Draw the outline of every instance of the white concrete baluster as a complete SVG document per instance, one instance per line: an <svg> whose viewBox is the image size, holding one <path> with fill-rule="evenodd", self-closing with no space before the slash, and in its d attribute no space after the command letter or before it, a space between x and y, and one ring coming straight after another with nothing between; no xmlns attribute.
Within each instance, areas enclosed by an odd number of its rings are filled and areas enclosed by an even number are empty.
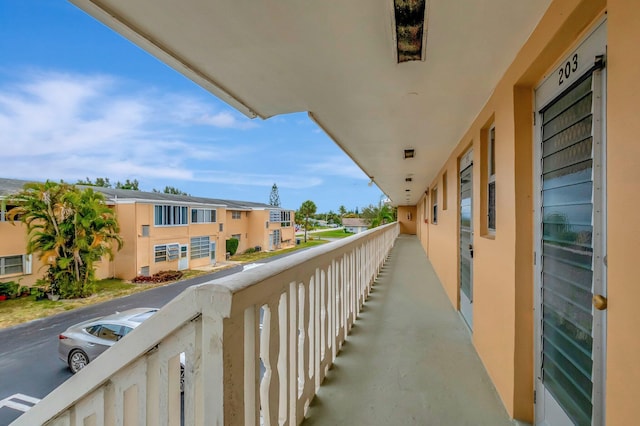
<svg viewBox="0 0 640 426"><path fill-rule="evenodd" d="M304 391L306 370L305 369L306 349L305 351L306 343L305 312L306 308L306 302L305 285L299 282L296 286L298 297L297 303L298 309L297 336L298 340L297 351L298 355L297 380L298 392L297 394L299 399L302 396Z"/></svg>
<svg viewBox="0 0 640 426"><path fill-rule="evenodd" d="M250 426L260 424L260 393L259 389L260 383L260 357L258 352L260 345L260 330L259 320L260 316L255 305L252 305L245 309L244 316L244 330L243 334L244 342L244 394L245 426Z"/></svg>
<svg viewBox="0 0 640 426"><path fill-rule="evenodd" d="M288 368L289 390L288 394L289 404L289 424L298 424L302 421L303 413L299 413L298 409L299 387L299 350L298 350L300 343L298 322L299 324L299 295L296 281L289 283L288 295L289 321L289 353Z"/></svg>
<svg viewBox="0 0 640 426"><path fill-rule="evenodd" d="M277 307L278 311L278 354L277 361L278 383L278 425L289 425L288 418L289 388L288 384L290 371L289 366L289 353L288 346L290 337L289 334L289 324L288 293L284 292L280 296Z"/></svg>

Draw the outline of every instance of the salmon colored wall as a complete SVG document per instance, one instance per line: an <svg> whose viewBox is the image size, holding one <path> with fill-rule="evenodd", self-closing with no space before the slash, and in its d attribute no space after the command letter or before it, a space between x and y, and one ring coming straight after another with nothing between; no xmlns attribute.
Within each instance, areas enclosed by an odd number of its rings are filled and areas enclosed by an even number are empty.
<svg viewBox="0 0 640 426"><path fill-rule="evenodd" d="M120 235L123 240L122 250L118 251L114 247L114 258L115 276L124 279L131 279L138 275L141 266L147 266L139 263L140 250L137 246L138 234L142 231L138 229L138 219L141 215L143 223L147 224L148 222L144 221L144 215L149 208L149 205L130 204L119 204L115 206L116 215L120 228Z"/></svg>
<svg viewBox="0 0 640 426"><path fill-rule="evenodd" d="M438 188L438 224L420 222L421 240L453 306L458 307L458 249L459 159L469 147L473 147L473 208L474 248L473 281L474 285L473 342L510 416L531 422L533 418L533 365L534 361L533 298L533 194L532 121L534 88L565 51L572 47L602 12L605 2L598 0L555 0L550 6L540 23L494 90L493 94L460 141L428 189L431 197L434 186ZM482 231L486 228L484 211L486 176L486 160L482 150L482 131L494 121L496 129L496 231L494 236ZM442 176L447 172L447 210L443 209ZM635 55L629 69L638 69L638 55ZM625 108L632 104L633 95L629 93ZM635 182L626 175L626 183ZM632 81L634 76L629 71L628 78ZM424 211L424 206L418 206L418 211ZM627 209L630 215L635 209ZM636 138L626 137L629 142ZM433 203L429 198L428 207Z"/></svg>
<svg viewBox="0 0 640 426"><path fill-rule="evenodd" d="M397 220L400 225L400 233L405 234L416 235L416 224L418 217L417 210L416 206L399 206L397 210Z"/></svg>
<svg viewBox="0 0 640 426"><path fill-rule="evenodd" d="M249 247L250 247L248 239L249 227L249 219L246 211L241 211L241 219L232 219L232 211L227 209L226 220L225 238L230 239L234 235L238 234L241 236L238 247L237 252L240 253L244 252Z"/></svg>
<svg viewBox="0 0 640 426"><path fill-rule="evenodd" d="M0 257L26 254L26 248L27 240L26 227L20 222L15 222L15 225L10 222L0 222ZM24 275L22 274L13 274L0 276L0 282L13 281L19 281L22 286L31 286L35 284L36 280L42 278L47 269L37 257L37 252L32 257L32 273Z"/></svg>
<svg viewBox="0 0 640 426"><path fill-rule="evenodd" d="M609 0L608 5L607 133L607 164L608 266L607 350L606 417L607 425L627 425L638 419L638 402L640 398L640 313L637 305L640 300L640 286L638 282L638 253L640 229L638 218L640 202L637 196L640 173L638 162L640 151L638 140L640 133L640 121L638 117L640 93L638 78L640 71L640 52L637 45L640 40L640 3L636 0Z"/></svg>

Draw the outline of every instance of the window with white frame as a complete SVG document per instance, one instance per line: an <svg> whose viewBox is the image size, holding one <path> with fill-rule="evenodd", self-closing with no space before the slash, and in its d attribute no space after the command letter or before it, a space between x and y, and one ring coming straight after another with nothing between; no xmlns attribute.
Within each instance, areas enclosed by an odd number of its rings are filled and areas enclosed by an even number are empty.
<svg viewBox="0 0 640 426"><path fill-rule="evenodd" d="M270 214L269 221L272 222L280 222L282 227L287 227L291 226L291 211L277 210L270 210Z"/></svg>
<svg viewBox="0 0 640 426"><path fill-rule="evenodd" d="M239 241L241 240L241 234L234 234L230 236L232 237L230 238L235 239Z"/></svg>
<svg viewBox="0 0 640 426"><path fill-rule="evenodd" d="M9 221L8 217L8 213L14 208L18 206L4 203L0 203L0 222ZM17 214L13 217L14 222L15 220L17 223L20 219L21 215Z"/></svg>
<svg viewBox="0 0 640 426"><path fill-rule="evenodd" d="M171 261L177 260L179 256L179 243L173 243L169 244L158 245L154 246L154 259L156 263L160 262Z"/></svg>
<svg viewBox="0 0 640 426"><path fill-rule="evenodd" d="M184 206L162 205L154 205L154 226L167 226L188 225L188 207Z"/></svg>
<svg viewBox="0 0 640 426"><path fill-rule="evenodd" d="M272 222L280 222L280 211L278 210L270 210L269 221Z"/></svg>
<svg viewBox="0 0 640 426"><path fill-rule="evenodd" d="M10 256L0 257L0 275L25 274L31 274L31 255L16 255L14 256Z"/></svg>
<svg viewBox="0 0 640 426"><path fill-rule="evenodd" d="M190 240L190 253L191 251L190 259L197 259L202 258L209 257L210 236L199 236L197 237L192 237Z"/></svg>
<svg viewBox="0 0 640 426"><path fill-rule="evenodd" d="M231 214L232 219L237 220L241 219L242 212L240 211L232 211Z"/></svg>
<svg viewBox="0 0 640 426"><path fill-rule="evenodd" d="M490 233L495 233L496 227L496 198L495 175L495 125L492 125L488 131L487 150L487 164L488 168L487 177L487 227Z"/></svg>
<svg viewBox="0 0 640 426"><path fill-rule="evenodd" d="M191 223L215 223L217 220L217 210L213 209L191 208Z"/></svg>

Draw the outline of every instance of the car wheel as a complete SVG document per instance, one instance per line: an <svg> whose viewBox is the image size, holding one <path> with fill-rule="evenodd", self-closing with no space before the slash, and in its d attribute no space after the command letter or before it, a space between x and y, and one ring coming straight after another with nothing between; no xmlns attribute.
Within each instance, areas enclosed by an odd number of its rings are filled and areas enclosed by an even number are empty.
<svg viewBox="0 0 640 426"><path fill-rule="evenodd" d="M89 362L88 356L82 351L76 349L71 352L68 359L68 364L70 369L72 373L76 373L86 366Z"/></svg>

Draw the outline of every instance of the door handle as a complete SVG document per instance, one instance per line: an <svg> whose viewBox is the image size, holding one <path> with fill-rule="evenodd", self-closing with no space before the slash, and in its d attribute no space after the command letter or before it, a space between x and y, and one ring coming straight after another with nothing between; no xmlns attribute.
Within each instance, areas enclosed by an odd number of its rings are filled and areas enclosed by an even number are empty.
<svg viewBox="0 0 640 426"><path fill-rule="evenodd" d="M473 258L474 253L473 248L473 244L469 244L468 247L470 254L471 258Z"/></svg>
<svg viewBox="0 0 640 426"><path fill-rule="evenodd" d="M607 307L607 299L606 297L599 294L593 296L592 302L595 309L600 310L605 310Z"/></svg>

